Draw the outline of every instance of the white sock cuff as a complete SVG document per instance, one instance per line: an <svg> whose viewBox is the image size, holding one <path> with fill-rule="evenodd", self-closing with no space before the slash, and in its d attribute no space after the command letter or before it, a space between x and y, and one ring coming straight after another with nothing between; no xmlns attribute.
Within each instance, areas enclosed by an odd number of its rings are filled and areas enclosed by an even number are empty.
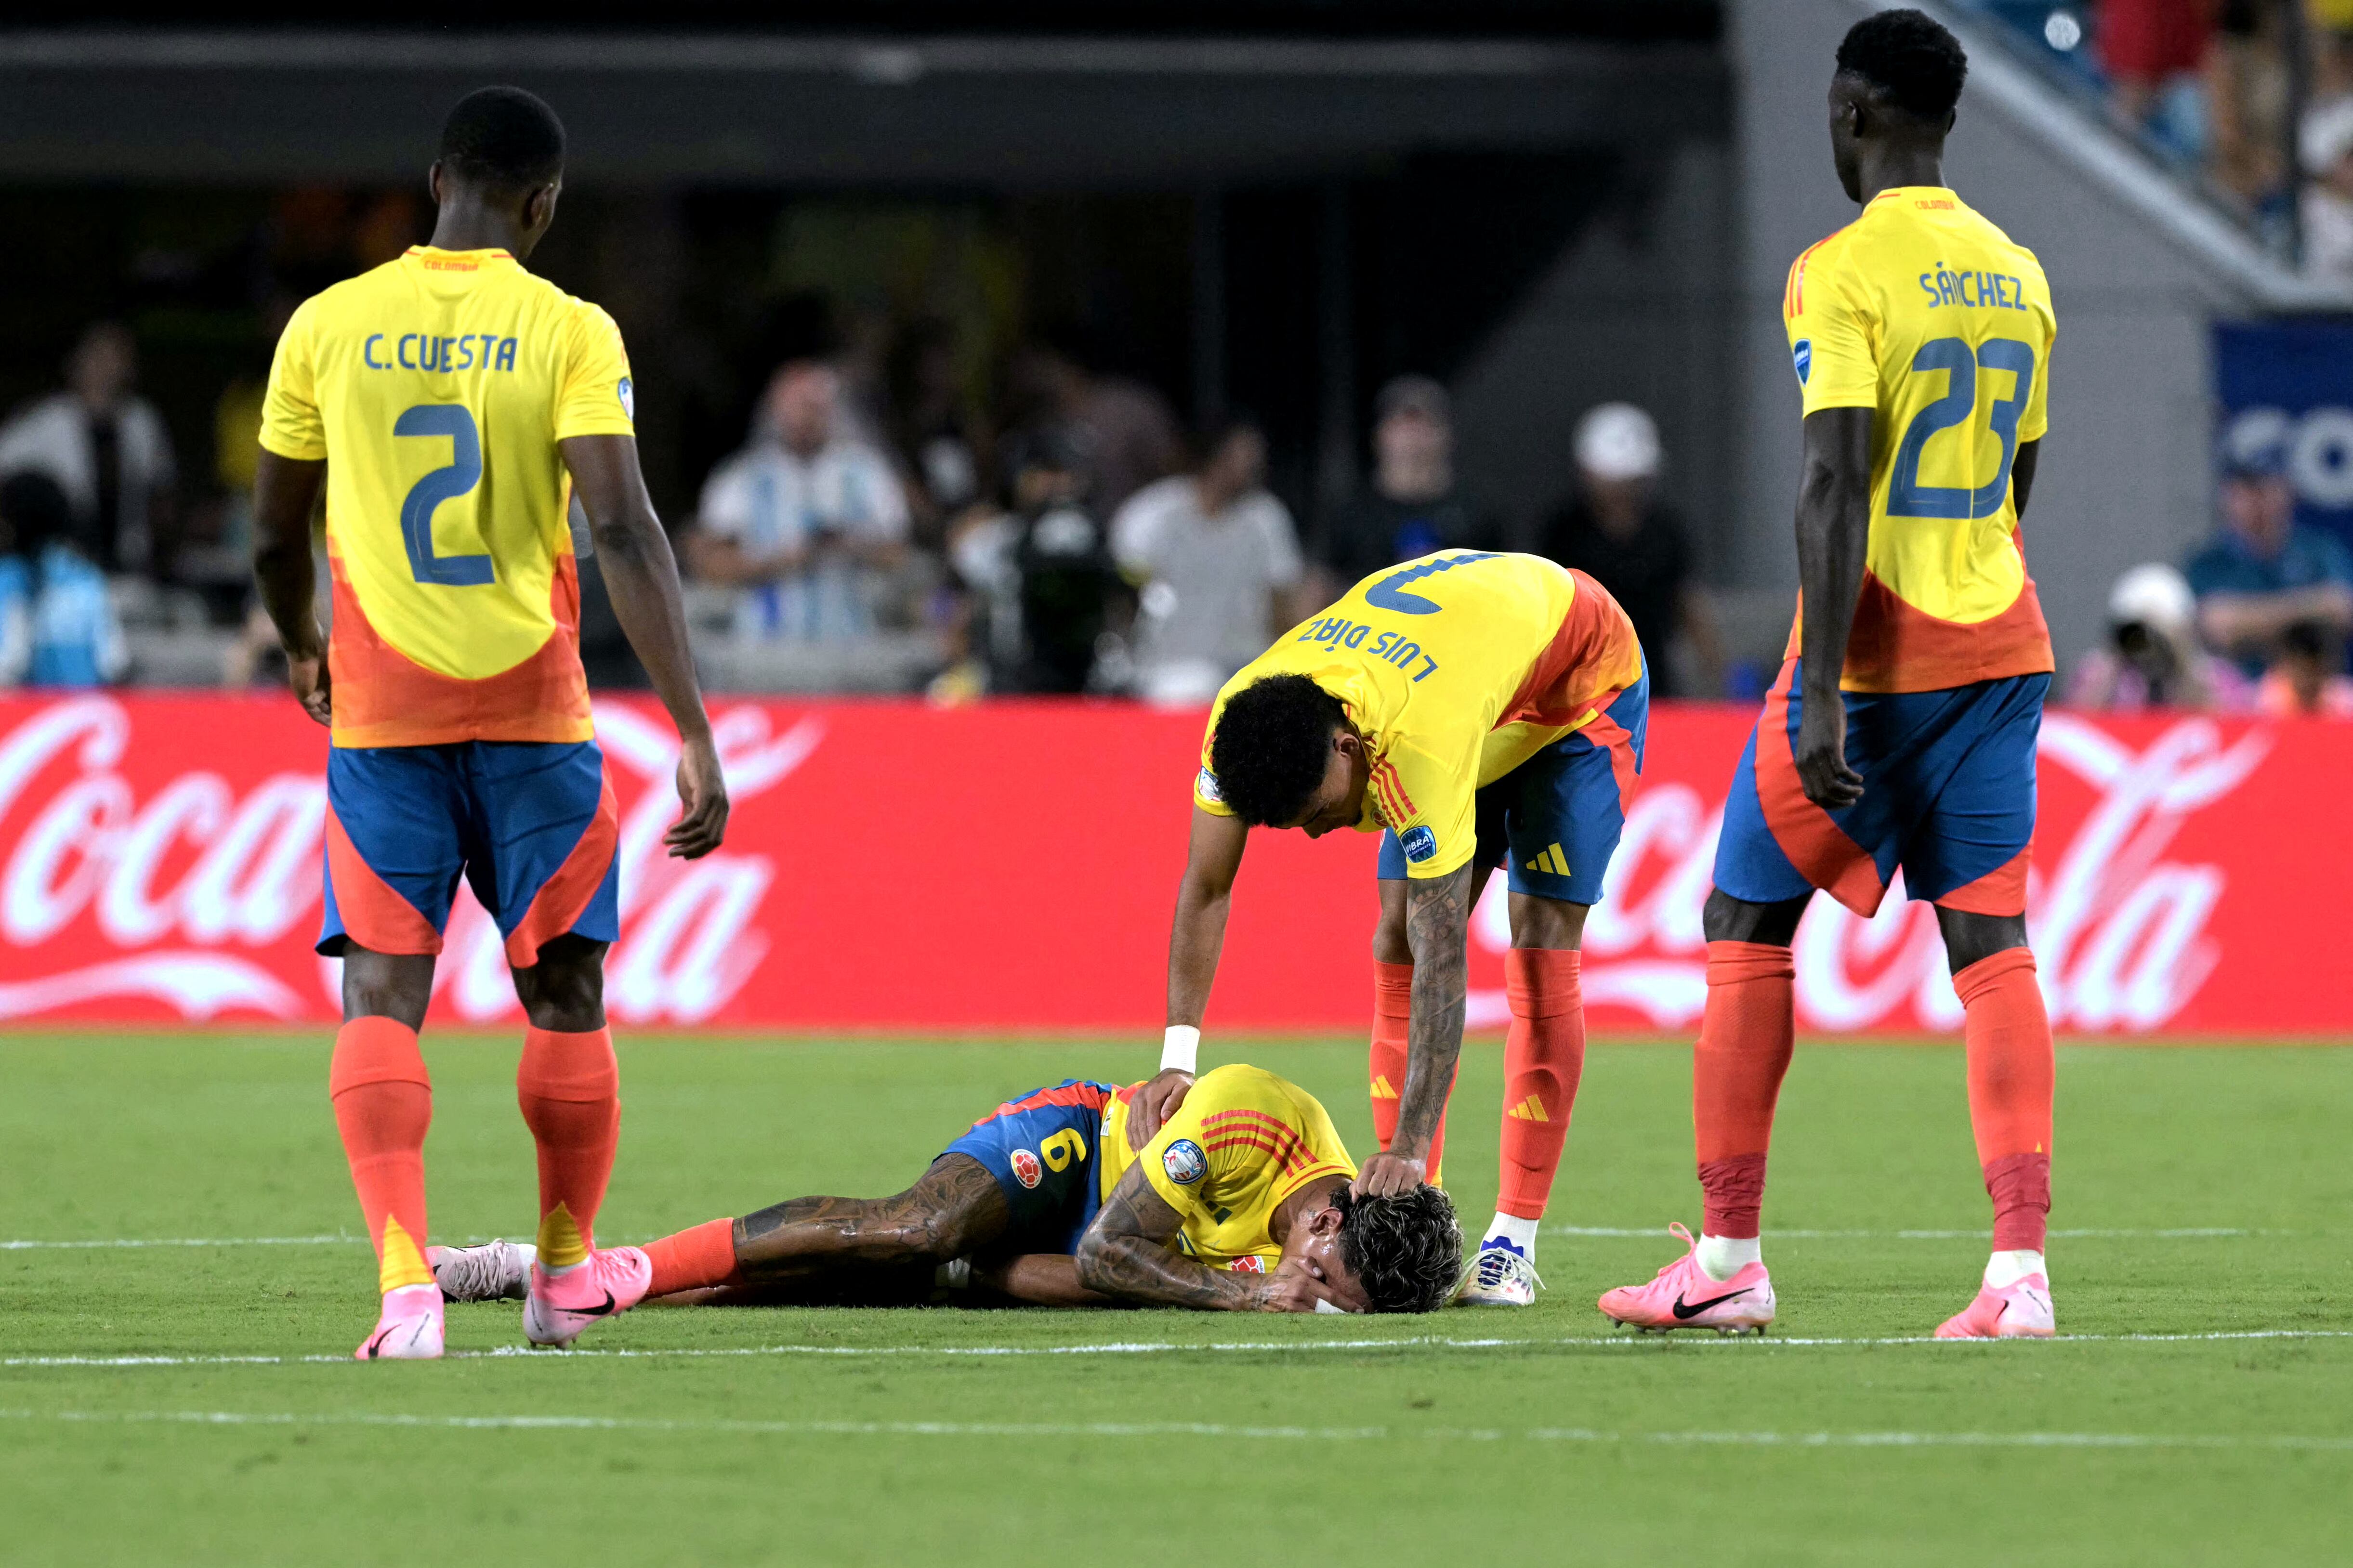
<svg viewBox="0 0 2353 1568"><path fill-rule="evenodd" d="M2030 1275L2042 1274L2048 1279L2048 1270L2043 1252L2035 1250L2016 1249L1991 1252L1983 1278L1985 1286L1997 1290L2006 1289Z"/></svg>
<svg viewBox="0 0 2353 1568"><path fill-rule="evenodd" d="M1697 1259L1701 1268L1713 1280L1728 1280L1747 1264L1761 1262L1761 1237L1728 1238L1703 1234L1697 1246Z"/></svg>
<svg viewBox="0 0 2353 1568"><path fill-rule="evenodd" d="M1533 1258L1539 1222L1498 1212L1484 1233L1482 1245L1499 1237L1508 1240L1524 1254Z"/></svg>

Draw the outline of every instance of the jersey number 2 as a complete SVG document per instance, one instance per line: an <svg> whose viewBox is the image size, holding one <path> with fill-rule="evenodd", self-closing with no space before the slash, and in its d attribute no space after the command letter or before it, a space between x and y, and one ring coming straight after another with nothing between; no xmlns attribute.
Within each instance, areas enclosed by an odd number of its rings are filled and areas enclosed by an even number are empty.
<svg viewBox="0 0 2353 1568"><path fill-rule="evenodd" d="M447 437L451 445L451 462L420 477L407 493L401 505L401 531L413 576L417 583L448 585L483 585L496 581L490 554L436 555L433 543L432 518L439 504L467 495L480 482L483 468L478 428L470 411L461 405L419 405L403 411L395 423L394 435L402 437Z"/></svg>
<svg viewBox="0 0 2353 1568"><path fill-rule="evenodd" d="M1941 370L1947 374L1947 393L1920 410L1905 428L1896 456L1886 508L1889 517L1965 520L1992 515L2005 504L2016 449L2018 425L2030 399L2035 371L2035 351L2018 340L1990 339L1973 351L1962 337L1947 337L1923 343L1911 363L1914 374ZM2000 469L1988 484L1975 488L1921 485L1917 476L1923 451L1931 436L1968 422L1976 407L1977 376L1979 369L2012 372L2015 380L2010 397L1993 402L1989 412L1989 429L2002 442Z"/></svg>

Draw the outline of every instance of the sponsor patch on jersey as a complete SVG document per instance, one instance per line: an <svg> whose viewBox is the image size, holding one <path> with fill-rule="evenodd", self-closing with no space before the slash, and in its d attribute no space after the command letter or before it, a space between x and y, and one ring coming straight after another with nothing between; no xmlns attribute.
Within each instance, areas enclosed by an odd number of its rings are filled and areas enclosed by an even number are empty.
<svg viewBox="0 0 2353 1568"><path fill-rule="evenodd" d="M1017 1148L1009 1155L1009 1164L1016 1178L1025 1189L1035 1189L1042 1178L1042 1165L1037 1154L1025 1148Z"/></svg>
<svg viewBox="0 0 2353 1568"><path fill-rule="evenodd" d="M1163 1153L1164 1171L1170 1180L1181 1185L1189 1185L1200 1180L1207 1173L1208 1164L1205 1152L1198 1142L1188 1139L1180 1139L1171 1143Z"/></svg>
<svg viewBox="0 0 2353 1568"><path fill-rule="evenodd" d="M1195 787L1196 793L1203 800L1215 804L1222 804L1222 797L1216 776L1206 766L1198 771Z"/></svg>
<svg viewBox="0 0 2353 1568"><path fill-rule="evenodd" d="M623 376L618 381L617 390L618 399L626 416L634 421L634 389L632 377Z"/></svg>
<svg viewBox="0 0 2353 1568"><path fill-rule="evenodd" d="M1810 377L1811 355L1810 339L1800 339L1793 346L1793 361L1796 374L1802 386L1808 383Z"/></svg>
<svg viewBox="0 0 2353 1568"><path fill-rule="evenodd" d="M1228 1265L1230 1272L1261 1274L1267 1270L1264 1259L1257 1255L1247 1255L1234 1259Z"/></svg>
<svg viewBox="0 0 2353 1568"><path fill-rule="evenodd" d="M1408 829L1398 837L1400 847L1409 860L1417 863L1426 861L1433 858L1437 851L1437 841L1433 831L1428 826L1417 826Z"/></svg>

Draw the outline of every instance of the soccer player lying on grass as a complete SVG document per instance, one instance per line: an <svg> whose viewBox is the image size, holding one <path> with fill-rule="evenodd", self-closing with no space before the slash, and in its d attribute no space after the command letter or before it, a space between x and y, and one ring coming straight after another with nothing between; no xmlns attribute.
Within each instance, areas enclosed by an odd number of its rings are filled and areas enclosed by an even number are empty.
<svg viewBox="0 0 2353 1568"><path fill-rule="evenodd" d="M1392 1195L1440 1176L1444 1125L1466 1012L1468 920L1493 869L1506 868L1512 946L1504 962L1509 1008L1497 1213L1482 1238L1465 1302L1526 1307L1535 1297L1535 1243L1569 1125L1585 1050L1579 950L1587 910L1599 900L1645 743L1649 681L1643 654L1625 612L1594 579L1531 555L1449 550L1369 576L1237 674L1220 692L1205 740L1167 961L1167 1048L1132 1126L1142 1136L1186 1089L1248 836L1252 827L1381 833L1369 1090L1379 1148L1354 1186L1360 1195Z"/></svg>
<svg viewBox="0 0 2353 1568"><path fill-rule="evenodd" d="M1304 1089L1261 1068L1232 1064L1202 1076L1176 1111L1139 1151L1127 1139L1126 1121L1137 1089L1075 1079L1005 1101L946 1148L910 1189L889 1198L797 1197L740 1218L713 1220L642 1247L644 1296L682 1305L911 1302L931 1299L937 1283L976 1285L997 1298L1052 1306L1135 1304L1229 1310L1385 1312L1435 1310L1451 1297L1461 1275L1461 1231L1444 1194L1419 1183L1384 1198L1351 1194L1356 1167L1321 1104ZM435 1272L451 1300L512 1296L530 1273L532 1247L503 1242L438 1253Z"/></svg>

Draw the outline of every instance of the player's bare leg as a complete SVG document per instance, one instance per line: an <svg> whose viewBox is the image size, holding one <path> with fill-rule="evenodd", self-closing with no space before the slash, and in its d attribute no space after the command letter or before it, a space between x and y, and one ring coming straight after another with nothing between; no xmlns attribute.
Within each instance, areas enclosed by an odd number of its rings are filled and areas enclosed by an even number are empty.
<svg viewBox="0 0 2353 1568"><path fill-rule="evenodd" d="M1508 896L1513 945L1504 961L1511 1016L1504 1054L1505 1086L1501 1126L1498 1210L1481 1243L1470 1279L1459 1299L1472 1305L1531 1306L1542 1281L1535 1268L1535 1238L1563 1152L1584 1060L1585 1030L1581 994L1581 936L1589 906L1514 891Z"/></svg>
<svg viewBox="0 0 2353 1568"><path fill-rule="evenodd" d="M793 1198L737 1219L717 1219L647 1246L653 1267L652 1293L668 1304L723 1305L844 1300L924 1300L943 1272L1013 1300L1045 1305L1086 1305L1102 1300L1080 1286L1071 1258L1055 1255L1006 1256L1001 1245L1012 1226L1012 1213L1002 1190L984 1164L959 1152L940 1156L911 1187L889 1197L861 1198L819 1195Z"/></svg>
<svg viewBox="0 0 2353 1568"><path fill-rule="evenodd" d="M1939 907L1937 912L1957 992L1964 1005L1969 1107L1977 1150L1995 1213L1991 1253L1976 1300L1936 1331L1941 1338L2045 1338L2056 1331L2044 1248L2049 1204L2054 1070L2054 1047L2022 916L1998 916Z"/></svg>
<svg viewBox="0 0 2353 1568"><path fill-rule="evenodd" d="M1601 1310L1620 1322L1646 1329L1713 1328L1732 1331L1764 1329L1777 1310L1770 1278L1762 1262L1759 1221L1773 1113L1790 1058L1794 1033L1793 963L1788 948L1810 896L1772 903L1751 903L1715 889L1704 906L1704 927L1708 942L1707 999L1694 1059L1694 1110L1698 1170L1704 1198L1703 1232L1695 1241L1676 1226L1691 1246L1647 1284L1612 1290L1600 1299Z"/></svg>
<svg viewBox="0 0 2353 1568"><path fill-rule="evenodd" d="M423 1147L431 1118L430 1082L417 1038L431 993L434 959L431 954L385 954L346 942L343 953L344 1022L336 1037L329 1084L334 1112L366 1225L379 1261L380 1318L375 1329L354 1352L357 1359L433 1359L443 1353L443 1300L426 1260L427 1227Z"/></svg>

